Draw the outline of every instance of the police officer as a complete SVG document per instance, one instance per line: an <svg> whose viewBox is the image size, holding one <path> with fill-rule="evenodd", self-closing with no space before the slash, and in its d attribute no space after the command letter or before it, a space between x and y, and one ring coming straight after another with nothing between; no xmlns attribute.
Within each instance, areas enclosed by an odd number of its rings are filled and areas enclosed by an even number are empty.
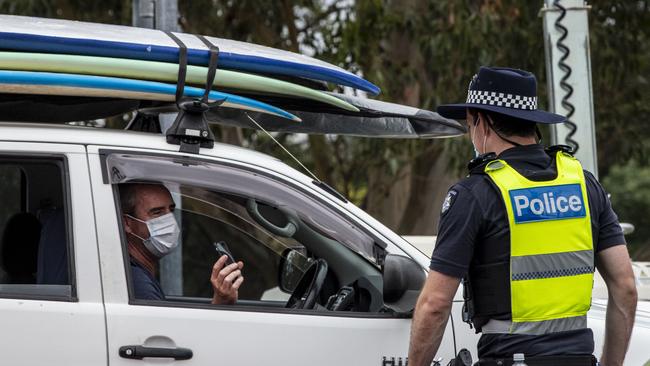
<svg viewBox="0 0 650 366"><path fill-rule="evenodd" d="M536 124L563 123L565 117L537 109L536 82L534 75L525 71L506 68L482 67L470 82L466 104L441 105L437 111L444 117L467 121L470 137L478 157L469 163L469 175L451 188L443 203L436 246L433 252L428 277L417 303L412 326L409 355L409 366L430 365L439 346L459 283L463 278L465 301L463 318L482 335L478 344L479 365L511 365L514 353L524 353L526 365L595 365L593 332L587 327L586 314L590 307L594 267L598 268L609 289L605 343L600 363L607 366L622 365L633 325L637 298L633 272L621 228L605 192L592 174L584 170L566 147L545 148L538 143L539 131Z"/></svg>

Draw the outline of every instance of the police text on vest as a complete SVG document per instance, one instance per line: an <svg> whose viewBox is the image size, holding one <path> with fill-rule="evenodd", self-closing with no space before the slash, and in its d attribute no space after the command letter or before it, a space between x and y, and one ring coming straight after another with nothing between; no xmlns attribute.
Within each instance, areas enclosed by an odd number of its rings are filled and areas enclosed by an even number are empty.
<svg viewBox="0 0 650 366"><path fill-rule="evenodd" d="M579 184L570 184L566 185L561 185L540 187L519 189L509 191L512 209L516 223L585 217L586 213L585 204L581 188Z"/></svg>

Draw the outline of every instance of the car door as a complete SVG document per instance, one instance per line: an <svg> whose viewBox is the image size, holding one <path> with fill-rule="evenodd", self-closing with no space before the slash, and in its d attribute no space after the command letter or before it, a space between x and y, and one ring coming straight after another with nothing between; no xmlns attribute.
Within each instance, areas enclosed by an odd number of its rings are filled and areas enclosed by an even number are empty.
<svg viewBox="0 0 650 366"><path fill-rule="evenodd" d="M0 142L0 229L2 233L0 274L0 352L3 364L20 365L58 364L63 365L106 365L106 334L96 244L95 225L85 149L84 145L18 142Z"/></svg>
<svg viewBox="0 0 650 366"><path fill-rule="evenodd" d="M283 178L271 171L241 163L206 157L189 158L179 154L89 146L89 157L98 225L98 232L107 319L109 358L112 365L133 364L137 352L158 352L162 359L182 355L192 358L175 361L187 365L220 364L238 364L329 365L334 364L379 365L404 364L407 354L411 314L392 310L384 304L381 293L382 279L378 264L373 262L373 251L381 251L380 240L329 204L325 194ZM161 183L170 191L176 204L176 217L182 229L180 249L159 262L157 277L167 296L165 301L140 300L134 294L129 267L130 263L120 225L120 185L134 182ZM327 259L331 273L316 309L284 309L289 294L281 283L283 254L288 251L304 261L293 262L298 273L304 272L315 258ZM226 241L236 259L244 262L244 282L236 305L211 305L210 270L217 257L211 244L218 240ZM347 286L356 288L360 300L349 311L330 311L326 306L327 300ZM287 235L284 230L295 213L296 220L310 223L297 229L300 234ZM253 218L261 212L282 212L284 219L263 213L267 220ZM162 362L154 357L146 357L138 361L144 364ZM446 338L442 349L451 354L451 337Z"/></svg>

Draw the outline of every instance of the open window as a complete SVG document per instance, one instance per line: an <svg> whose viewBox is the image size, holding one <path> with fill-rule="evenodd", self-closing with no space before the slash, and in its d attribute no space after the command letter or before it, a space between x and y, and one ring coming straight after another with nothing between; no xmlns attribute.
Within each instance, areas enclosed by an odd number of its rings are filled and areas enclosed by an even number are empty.
<svg viewBox="0 0 650 366"><path fill-rule="evenodd" d="M175 204L174 214L181 229L180 247L158 262L156 276L165 295L165 302L207 306L212 296L212 289L209 279L212 266L218 257L213 243L225 242L235 259L243 261L245 281L239 292L239 301L233 306L263 308L292 308L371 313L393 313L394 309L384 302L384 281L382 272L386 256L385 247L350 220L300 188L280 179L251 170L219 163L189 158L119 153L104 153L107 180L114 185L117 194L122 184L149 183L164 185L171 194ZM137 303L144 303L135 298L131 283L131 300Z"/></svg>

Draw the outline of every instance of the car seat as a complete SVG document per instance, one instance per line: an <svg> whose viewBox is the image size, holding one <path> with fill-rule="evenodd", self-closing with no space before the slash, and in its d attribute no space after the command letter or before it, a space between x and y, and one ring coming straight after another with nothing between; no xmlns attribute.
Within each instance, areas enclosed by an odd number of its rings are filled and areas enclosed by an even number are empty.
<svg viewBox="0 0 650 366"><path fill-rule="evenodd" d="M38 249L41 231L41 225L37 218L30 213L23 212L14 215L7 221L2 238L2 266L7 275L7 282L11 284L34 284L36 281L35 275L37 268L37 261Z"/></svg>
<svg viewBox="0 0 650 366"><path fill-rule="evenodd" d="M43 225L38 246L38 257L36 282L39 284L64 285L69 284L68 271L67 239L66 235L65 214L63 209L52 209L40 214Z"/></svg>

